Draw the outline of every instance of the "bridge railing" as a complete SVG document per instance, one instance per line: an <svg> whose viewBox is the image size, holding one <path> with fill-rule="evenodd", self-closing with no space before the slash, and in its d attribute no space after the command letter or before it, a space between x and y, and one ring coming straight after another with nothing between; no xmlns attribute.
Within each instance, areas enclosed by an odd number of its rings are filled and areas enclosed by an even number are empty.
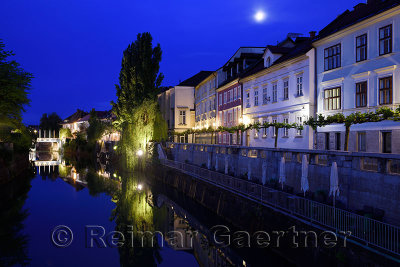
<svg viewBox="0 0 400 267"><path fill-rule="evenodd" d="M396 226L382 222L327 205L280 191L258 184L193 165L161 158L161 163L165 165L182 171L192 176L219 186L276 209L309 222L332 230L340 234L351 233L350 238L358 241L368 246L379 248L400 257L400 228Z"/></svg>

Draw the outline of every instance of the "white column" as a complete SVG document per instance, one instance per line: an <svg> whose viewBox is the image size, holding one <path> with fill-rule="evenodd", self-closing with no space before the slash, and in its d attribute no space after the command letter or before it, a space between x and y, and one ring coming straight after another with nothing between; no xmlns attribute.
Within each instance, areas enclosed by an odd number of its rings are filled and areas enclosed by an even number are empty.
<svg viewBox="0 0 400 267"><path fill-rule="evenodd" d="M41 129L39 129L39 138L41 138Z"/></svg>

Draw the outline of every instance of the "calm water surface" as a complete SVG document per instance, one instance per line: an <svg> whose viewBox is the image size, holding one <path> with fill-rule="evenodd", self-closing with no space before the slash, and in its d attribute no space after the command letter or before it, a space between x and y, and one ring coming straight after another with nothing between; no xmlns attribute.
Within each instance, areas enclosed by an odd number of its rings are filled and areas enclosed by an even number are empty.
<svg viewBox="0 0 400 267"><path fill-rule="evenodd" d="M113 170L108 166L99 164L95 169L62 164L52 167L37 167L34 178L20 179L0 188L0 214L2 218L0 225L0 266L26 265L35 266L245 266L268 265L272 266L285 265L285 261L271 257L263 252L255 255L241 253L229 248L219 248L211 240L210 228L214 225L223 224L223 220L185 196L156 183L149 183L149 177L137 173L123 174ZM64 232L52 235L54 228L63 224L72 230L73 236L71 244L65 247L56 246L52 238L61 244L71 236ZM124 236L124 245L117 247L110 242L112 235L107 235L113 231L120 231ZM95 238L90 242L90 234L102 235L103 228L105 235L102 242ZM146 231L156 234L143 235L139 233ZM121 235L115 236L121 241ZM271 264L264 264L272 260Z"/></svg>

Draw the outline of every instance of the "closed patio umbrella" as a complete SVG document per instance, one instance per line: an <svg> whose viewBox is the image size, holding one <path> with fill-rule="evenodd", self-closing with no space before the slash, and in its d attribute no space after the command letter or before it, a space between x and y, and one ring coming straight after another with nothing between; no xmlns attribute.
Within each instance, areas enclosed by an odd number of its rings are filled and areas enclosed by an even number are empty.
<svg viewBox="0 0 400 267"><path fill-rule="evenodd" d="M282 189L283 191L283 186L286 180L285 173L285 159L283 156L281 159L280 166L279 183L283 184L282 185Z"/></svg>
<svg viewBox="0 0 400 267"><path fill-rule="evenodd" d="M329 195L333 195L333 222L335 229L337 220L336 219L336 215L335 204L336 196L339 196L339 190L338 173L337 164L338 163L334 162L332 164L330 176L330 190Z"/></svg>
<svg viewBox="0 0 400 267"><path fill-rule="evenodd" d="M336 195L337 196L339 196L339 188L337 163L335 162L333 162L331 167L330 180L330 190L329 195L331 196L332 194L335 200Z"/></svg>
<svg viewBox="0 0 400 267"><path fill-rule="evenodd" d="M302 160L302 167L301 184L301 189L304 193L304 197L306 192L307 191L309 190L308 175L308 164L307 157L304 153Z"/></svg>

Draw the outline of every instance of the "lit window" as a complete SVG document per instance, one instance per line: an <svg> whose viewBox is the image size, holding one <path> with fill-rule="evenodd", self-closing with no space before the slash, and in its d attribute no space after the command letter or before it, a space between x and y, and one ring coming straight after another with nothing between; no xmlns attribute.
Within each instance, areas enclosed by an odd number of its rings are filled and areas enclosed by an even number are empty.
<svg viewBox="0 0 400 267"><path fill-rule="evenodd" d="M287 137L289 136L289 128L286 128L285 126L284 131L284 136ZM284 118L283 122L287 124L289 123L289 119L288 118Z"/></svg>
<svg viewBox="0 0 400 267"><path fill-rule="evenodd" d="M392 77L385 77L387 78L383 78L379 79L379 104L382 105L388 104L392 104Z"/></svg>
<svg viewBox="0 0 400 267"><path fill-rule="evenodd" d="M250 93L248 90L246 93L246 108L250 108Z"/></svg>
<svg viewBox="0 0 400 267"><path fill-rule="evenodd" d="M259 103L258 98L258 89L255 89L254 92L254 106L258 106Z"/></svg>
<svg viewBox="0 0 400 267"><path fill-rule="evenodd" d="M296 118L296 122L299 126L302 125L303 125L303 120L301 116L299 116ZM303 135L302 134L302 130L298 129L297 128L296 134L299 136Z"/></svg>
<svg viewBox="0 0 400 267"><path fill-rule="evenodd" d="M283 83L283 96L284 100L290 99L289 98L289 81L287 80L286 79Z"/></svg>
<svg viewBox="0 0 400 267"><path fill-rule="evenodd" d="M179 124L182 125L186 125L186 111L182 110L180 110L179 113Z"/></svg>
<svg viewBox="0 0 400 267"><path fill-rule="evenodd" d="M324 100L325 110L336 110L341 109L341 89L339 86L338 88L326 89L324 92Z"/></svg>
<svg viewBox="0 0 400 267"><path fill-rule="evenodd" d="M262 129L263 133L263 136L261 137L266 138L267 136L267 128L262 128L263 130ZM263 124L267 122L266 118L264 121L263 119Z"/></svg>
<svg viewBox="0 0 400 267"><path fill-rule="evenodd" d="M303 94L303 76L298 76L296 80L297 80L297 96L302 96Z"/></svg>
<svg viewBox="0 0 400 267"><path fill-rule="evenodd" d="M273 84L272 89L272 102L277 102L277 84L275 84L277 83Z"/></svg>
<svg viewBox="0 0 400 267"><path fill-rule="evenodd" d="M268 96L267 87L264 87L263 90L263 105L267 104L268 102Z"/></svg>
<svg viewBox="0 0 400 267"><path fill-rule="evenodd" d="M341 45L339 44L337 44L324 50L324 70L326 71L337 68L341 67Z"/></svg>

